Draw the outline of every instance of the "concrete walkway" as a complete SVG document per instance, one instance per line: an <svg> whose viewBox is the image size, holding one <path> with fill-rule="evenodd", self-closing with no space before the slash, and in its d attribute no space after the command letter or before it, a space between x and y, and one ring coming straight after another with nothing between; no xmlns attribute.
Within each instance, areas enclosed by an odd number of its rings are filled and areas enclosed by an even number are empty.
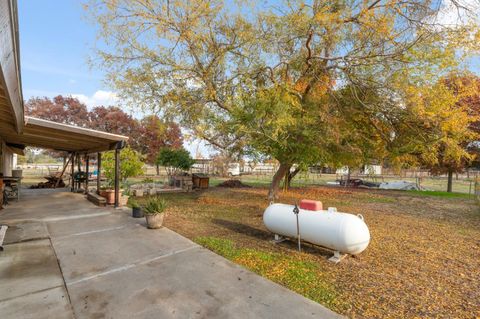
<svg viewBox="0 0 480 319"><path fill-rule="evenodd" d="M341 318L336 314L316 303L234 264L168 229L148 230L144 224L144 220L131 218L128 209L98 208L86 201L82 195L44 190L25 192L21 202L12 204L0 212L0 223L12 226L7 232L5 251L0 252L0 315L2 319L15 318L232 318Z"/></svg>

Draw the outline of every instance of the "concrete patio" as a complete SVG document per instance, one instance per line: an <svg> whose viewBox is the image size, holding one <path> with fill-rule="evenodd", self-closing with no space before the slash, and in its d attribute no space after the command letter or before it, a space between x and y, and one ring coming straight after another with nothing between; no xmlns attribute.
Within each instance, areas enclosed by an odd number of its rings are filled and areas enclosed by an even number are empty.
<svg viewBox="0 0 480 319"><path fill-rule="evenodd" d="M234 264L168 229L148 230L144 224L144 220L131 218L129 209L99 208L86 201L82 195L62 191L36 190L24 192L22 201L10 205L0 212L0 223L11 226L7 232L5 250L0 253L0 313L2 319L13 318L339 318L341 317L322 306Z"/></svg>

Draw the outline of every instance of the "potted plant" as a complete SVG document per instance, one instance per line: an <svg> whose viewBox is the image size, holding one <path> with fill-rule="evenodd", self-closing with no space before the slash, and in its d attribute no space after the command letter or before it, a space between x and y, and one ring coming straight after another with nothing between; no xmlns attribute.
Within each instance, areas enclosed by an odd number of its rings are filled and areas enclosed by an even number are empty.
<svg viewBox="0 0 480 319"><path fill-rule="evenodd" d="M110 188L108 190L107 188L105 192L106 194L105 199L106 197L106 203L109 205L113 205L115 202L115 190Z"/></svg>
<svg viewBox="0 0 480 319"><path fill-rule="evenodd" d="M107 179L107 185L104 193L106 195L102 196L106 198L106 203L109 205L113 205L115 202L115 191L113 188L113 180L109 179L108 181Z"/></svg>
<svg viewBox="0 0 480 319"><path fill-rule="evenodd" d="M99 195L106 198L107 194L106 189L107 191L107 187L105 186L101 186L99 190Z"/></svg>
<svg viewBox="0 0 480 319"><path fill-rule="evenodd" d="M119 178L121 183L125 184L128 178L144 174L143 167L142 157L140 154L129 147L126 147L120 151L120 162L122 163L120 166L120 174ZM103 153L102 161L105 175L109 182L109 186L113 189L115 174L115 156L113 151ZM112 190L112 194L111 196L107 190L107 204L110 198L109 195L113 199L111 203L114 204L114 191ZM134 194L138 197L137 193Z"/></svg>
<svg viewBox="0 0 480 319"><path fill-rule="evenodd" d="M142 208L138 202L134 199L130 199L129 204L129 205L132 209L132 217L136 218L140 218L144 217L144 212L143 214Z"/></svg>
<svg viewBox="0 0 480 319"><path fill-rule="evenodd" d="M105 198L108 205L113 205L115 202L115 191L113 186L113 182L112 180L108 180L106 185L105 185L100 188L99 195ZM128 199L129 199L130 193L129 189L127 189L123 190L121 187L119 197L119 206L123 206L127 205Z"/></svg>
<svg viewBox="0 0 480 319"><path fill-rule="evenodd" d="M148 199L143 209L145 215L148 228L153 229L161 228L162 226L165 213L166 204L165 200L157 196Z"/></svg>
<svg viewBox="0 0 480 319"><path fill-rule="evenodd" d="M144 189L142 188L138 189L135 189L134 192L135 197L143 197L144 193Z"/></svg>
<svg viewBox="0 0 480 319"><path fill-rule="evenodd" d="M123 190L119 199L119 205L122 206L126 206L128 202L130 194L130 191L128 189L124 189L126 190Z"/></svg>

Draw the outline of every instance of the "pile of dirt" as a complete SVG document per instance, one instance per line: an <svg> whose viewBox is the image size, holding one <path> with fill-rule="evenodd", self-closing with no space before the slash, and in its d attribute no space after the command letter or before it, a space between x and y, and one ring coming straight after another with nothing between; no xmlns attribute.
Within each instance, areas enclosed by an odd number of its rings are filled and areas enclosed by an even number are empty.
<svg viewBox="0 0 480 319"><path fill-rule="evenodd" d="M225 181L218 185L218 187L233 188L250 188L251 186L244 184L239 180L232 179L230 180Z"/></svg>

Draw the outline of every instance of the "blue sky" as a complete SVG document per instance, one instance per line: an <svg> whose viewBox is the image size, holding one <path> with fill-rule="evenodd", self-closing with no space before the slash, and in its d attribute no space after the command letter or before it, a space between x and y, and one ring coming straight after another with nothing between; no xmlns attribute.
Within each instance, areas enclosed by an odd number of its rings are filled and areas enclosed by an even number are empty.
<svg viewBox="0 0 480 319"><path fill-rule="evenodd" d="M95 27L84 19L84 11L80 1L68 0L43 1L19 0L20 44L21 66L24 99L34 96L46 96L50 97L60 94L71 94L76 96L81 100L91 106L95 104L113 103L111 91L103 82L103 72L99 70L92 70L87 64L87 58L92 53L95 40Z"/></svg>

